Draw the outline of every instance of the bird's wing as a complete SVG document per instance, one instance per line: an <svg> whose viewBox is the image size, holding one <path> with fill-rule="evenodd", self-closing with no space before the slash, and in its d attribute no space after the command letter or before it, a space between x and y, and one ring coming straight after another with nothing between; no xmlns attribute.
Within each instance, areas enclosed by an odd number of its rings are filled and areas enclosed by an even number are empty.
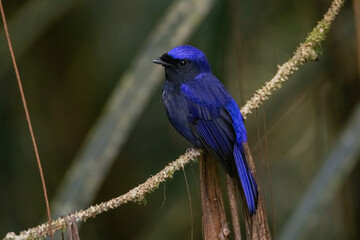
<svg viewBox="0 0 360 240"><path fill-rule="evenodd" d="M215 157L224 168L229 175L233 176L234 170L233 152L234 144L236 140L236 134L233 125L233 121L229 113L226 108L226 104L232 99L221 83L212 75L202 75L190 83L185 84L180 88L188 100L188 111L191 115L190 126L195 137L200 140L205 149Z"/></svg>
<svg viewBox="0 0 360 240"><path fill-rule="evenodd" d="M231 127L230 123L220 117L209 120L198 120L191 124L191 127L195 136L199 139L208 152L215 157L230 176L234 176L234 164L232 160L232 155L234 144L235 135L234 131Z"/></svg>
<svg viewBox="0 0 360 240"><path fill-rule="evenodd" d="M247 164L242 143L247 141L246 136L246 132L243 123L242 117L239 109L235 102L219 81L212 75L206 75L194 80L194 81L181 87L182 92L188 97L188 111L192 117L190 120L190 126L195 137L199 139L207 151L218 160L229 175L233 177L235 172L237 172L247 203L248 209L251 214L256 211L258 195L257 186L254 178Z"/></svg>

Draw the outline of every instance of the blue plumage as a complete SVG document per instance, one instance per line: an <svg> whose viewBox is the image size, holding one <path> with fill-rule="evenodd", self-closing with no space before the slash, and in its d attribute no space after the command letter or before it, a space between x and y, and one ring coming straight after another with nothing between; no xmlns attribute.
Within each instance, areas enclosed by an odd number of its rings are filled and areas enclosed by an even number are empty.
<svg viewBox="0 0 360 240"><path fill-rule="evenodd" d="M169 120L176 130L188 140L197 147L206 149L222 166L229 175L233 177L238 176L243 191L246 199L248 209L250 214L254 214L257 208L258 192L255 180L247 164L242 143L247 142L247 136L240 110L236 103L221 83L211 72L210 66L203 52L191 46L189 45L176 47L152 62L163 65L165 69L166 80L163 85L162 94L162 101L166 111Z"/></svg>

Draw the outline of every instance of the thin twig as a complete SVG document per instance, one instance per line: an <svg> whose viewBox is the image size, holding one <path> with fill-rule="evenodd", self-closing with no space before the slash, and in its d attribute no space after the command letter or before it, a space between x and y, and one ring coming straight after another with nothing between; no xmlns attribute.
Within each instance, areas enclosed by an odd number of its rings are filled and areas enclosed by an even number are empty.
<svg viewBox="0 0 360 240"><path fill-rule="evenodd" d="M260 193L259 187L258 189L259 193L258 198L258 202L257 209L256 213L250 216L249 212L248 212L247 208L243 208L245 219L245 224L247 236L247 239L252 240L271 240L271 236L268 224L265 206ZM249 147L247 143L243 143L243 147L249 167L256 180L256 173L255 164L250 151ZM245 196L242 190L241 195L244 204L246 203Z"/></svg>
<svg viewBox="0 0 360 240"><path fill-rule="evenodd" d="M275 214L273 198L273 190L272 185L273 187L272 181L270 167L270 163L268 147L268 141L267 143L268 136L266 122L266 114L264 108L263 111L263 124L265 144L265 156L266 166L267 176L269 187L270 196L271 210L272 220L273 226L273 233L274 239L277 239L276 230L276 225Z"/></svg>
<svg viewBox="0 0 360 240"><path fill-rule="evenodd" d="M103 181L131 132L137 120L146 107L153 92L162 79L163 72L159 69L150 64L150 60L163 53L164 49L169 49L176 45L183 44L193 33L210 11L214 4L215 0L193 0L187 1L177 0L172 2L167 10L149 36L144 42L144 47L140 49L128 69L123 73L103 109L98 120L92 128L67 171L59 187L52 203L52 208L54 216L60 216L65 214L68 209L80 209L89 206L93 201L100 188Z"/></svg>
<svg viewBox="0 0 360 240"><path fill-rule="evenodd" d="M158 173L150 178L144 183L134 188L125 194L105 202L92 206L85 210L78 211L72 214L75 218L77 222L84 221L90 218L93 218L100 214L120 206L129 202L141 202L145 200L146 194L155 191L158 187L160 183L165 182L168 178L172 178L174 172L180 169L201 155L201 151L197 149L190 149L183 155L173 162L171 163ZM46 237L49 233L49 224L45 223L34 228L23 231L18 236L14 233L8 233L4 240L9 239L19 240L24 239L41 239ZM52 229L55 231L66 228L66 224L65 217L61 217L51 222Z"/></svg>
<svg viewBox="0 0 360 240"><path fill-rule="evenodd" d="M296 208L288 219L279 236L278 240L299 239L304 239L304 234L309 226L309 222L322 216L329 203L333 196L339 193L339 188L342 186L359 162L360 150L360 142L359 138L360 134L360 103L359 101L352 115L334 144L334 146L331 151L322 162L323 163L309 185L299 202Z"/></svg>
<svg viewBox="0 0 360 240"><path fill-rule="evenodd" d="M19 4L16 10L16 14L12 14L11 18L8 19L8 28L11 29L11 34L12 40L16 45L16 55L17 59L22 58L42 36L44 36L46 31L60 19L66 12L71 12L69 11L82 3L78 0L63 0L59 1L47 0L36 0L34 1L25 1L21 4ZM7 48L5 48L5 34L0 33L0 79L3 79L6 75L11 65L10 61L6 61ZM10 3L12 1L5 1Z"/></svg>
<svg viewBox="0 0 360 240"><path fill-rule="evenodd" d="M281 87L282 83L304 63L308 61L317 59L321 52L320 43L324 40L333 20L340 10L345 0L334 0L328 11L317 25L308 36L305 42L300 45L295 52L293 57L281 66L272 80L267 82L265 86L257 91L254 96L246 104L241 110L244 118L261 104L266 99L271 95L274 90ZM84 210L79 211L75 213L76 221L84 221L89 218L117 207L128 202L137 202L144 198L147 193L151 192L162 182L169 178L172 174L190 162L201 154L199 150L191 150L182 155L175 161L171 163L163 170L142 184L123 195L113 199L107 202L96 205ZM22 232L18 236L14 233L8 233L4 240L16 239L43 238L49 234L49 224L46 223L36 227ZM50 224L55 231L65 227L65 221L62 217L57 219Z"/></svg>
<svg viewBox="0 0 360 240"><path fill-rule="evenodd" d="M292 58L282 65L278 67L279 69L275 76L268 82L261 89L257 90L253 97L247 102L241 110L244 118L254 109L258 108L272 93L276 89L281 87L283 82L285 82L291 74L298 70L299 67L308 61L313 61L318 59L318 57L321 53L321 43L325 40L327 33L330 28L332 22L340 10L345 1L346 0L334 0L331 5L327 12L324 16L322 20L318 22L317 26L312 30L306 39L304 43L301 43L295 52Z"/></svg>
<svg viewBox="0 0 360 240"><path fill-rule="evenodd" d="M353 7L355 22L355 27L357 47L357 54L358 66L359 76L360 74L360 1L358 0L353 0Z"/></svg>
<svg viewBox="0 0 360 240"><path fill-rule="evenodd" d="M232 222L234 235L234 239L237 240L241 240L241 231L239 217L238 203L237 200L236 183L235 178L232 178L228 175L226 175L227 183L227 189L229 201L230 211Z"/></svg>
<svg viewBox="0 0 360 240"><path fill-rule="evenodd" d="M186 186L187 190L189 203L190 211L191 230L191 232L190 239L193 240L194 238L194 224L193 211L192 202L189 186L185 170L184 165L182 168L184 176Z"/></svg>
<svg viewBox="0 0 360 240"><path fill-rule="evenodd" d="M41 163L38 151L38 149L31 122L26 100L21 81L19 72L16 61L15 56L12 45L8 30L7 23L3 7L2 0L0 0L0 9L7 41L15 73L20 92L21 97L28 125L29 130L31 137L36 158L38 167L40 174L42 184L43 192L45 200L48 219L48 220L49 225L51 222L51 216L49 203L47 193L45 181ZM53 240L53 234L52 230L51 225L50 226L50 238Z"/></svg>

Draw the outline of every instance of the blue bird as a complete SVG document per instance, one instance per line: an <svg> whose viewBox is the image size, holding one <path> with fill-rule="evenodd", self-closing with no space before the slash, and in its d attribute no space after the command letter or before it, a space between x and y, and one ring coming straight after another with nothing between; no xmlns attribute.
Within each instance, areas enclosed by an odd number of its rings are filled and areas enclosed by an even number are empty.
<svg viewBox="0 0 360 240"><path fill-rule="evenodd" d="M204 53L196 48L188 45L174 48L157 59L153 60L154 63L164 66L166 79L162 88L162 102L166 111L167 116L170 122L179 133L198 148L202 148L209 152L222 166L231 177L235 177L237 175L246 200L248 210L251 215L255 213L257 208L258 194L257 184L250 170L246 160L243 144L247 142L247 135L240 110L237 104L219 80L213 75L209 64Z"/></svg>

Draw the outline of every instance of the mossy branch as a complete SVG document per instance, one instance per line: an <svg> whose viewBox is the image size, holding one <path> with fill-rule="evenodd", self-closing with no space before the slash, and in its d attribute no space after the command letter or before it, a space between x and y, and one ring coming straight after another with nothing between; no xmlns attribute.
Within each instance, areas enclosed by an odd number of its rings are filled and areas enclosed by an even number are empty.
<svg viewBox="0 0 360 240"><path fill-rule="evenodd" d="M295 52L292 58L279 67L278 71L275 76L260 89L256 91L254 95L245 105L241 110L244 118L253 110L257 108L271 95L274 90L281 87L283 82L303 64L308 61L316 60L321 53L321 43L324 41L332 23L345 1L346 0L334 0L324 17L310 33L303 44L302 42ZM150 178L144 183L134 188L127 193L103 203L92 206L85 210L81 210L64 217L52 221L51 225L53 231L64 229L66 225L65 219L69 217L75 217L77 222L84 221L90 218L93 218L102 213L118 207L129 202L140 202L144 200L147 193L153 192L160 184L173 176L173 173L192 161L201 155L201 151L196 149L191 149L154 176ZM4 240L40 239L45 238L49 233L49 224L45 223L36 227L23 231L18 235L12 232L7 234Z"/></svg>
<svg viewBox="0 0 360 240"><path fill-rule="evenodd" d="M118 197L102 203L92 206L85 210L81 210L64 217L60 217L52 222L52 230L55 231L67 228L66 227L66 218L75 218L77 222L84 221L90 218L93 218L98 215L120 206L129 202L136 202L143 203L147 193L150 193L157 189L160 183L165 182L168 178L172 178L174 172L183 168L183 166L189 163L201 155L201 151L196 149L189 149L186 153L173 162L172 162L162 170L154 176L150 177L146 182L132 189L128 192ZM14 233L8 233L4 239L14 239L18 240L23 239L41 239L46 237L49 233L49 224L46 223L33 228L23 231L18 236Z"/></svg>
<svg viewBox="0 0 360 240"><path fill-rule="evenodd" d="M301 43L295 52L292 58L282 65L278 67L278 71L275 76L260 89L258 89L254 95L244 106L241 110L244 118L254 109L258 108L263 102L266 99L271 95L274 90L281 87L283 82L285 82L291 74L298 70L299 67L308 61L312 61L317 60L319 55L321 55L321 44L325 39L333 21L340 10L345 1L346 0L334 0L322 20L318 22L317 26L309 33L304 43Z"/></svg>

